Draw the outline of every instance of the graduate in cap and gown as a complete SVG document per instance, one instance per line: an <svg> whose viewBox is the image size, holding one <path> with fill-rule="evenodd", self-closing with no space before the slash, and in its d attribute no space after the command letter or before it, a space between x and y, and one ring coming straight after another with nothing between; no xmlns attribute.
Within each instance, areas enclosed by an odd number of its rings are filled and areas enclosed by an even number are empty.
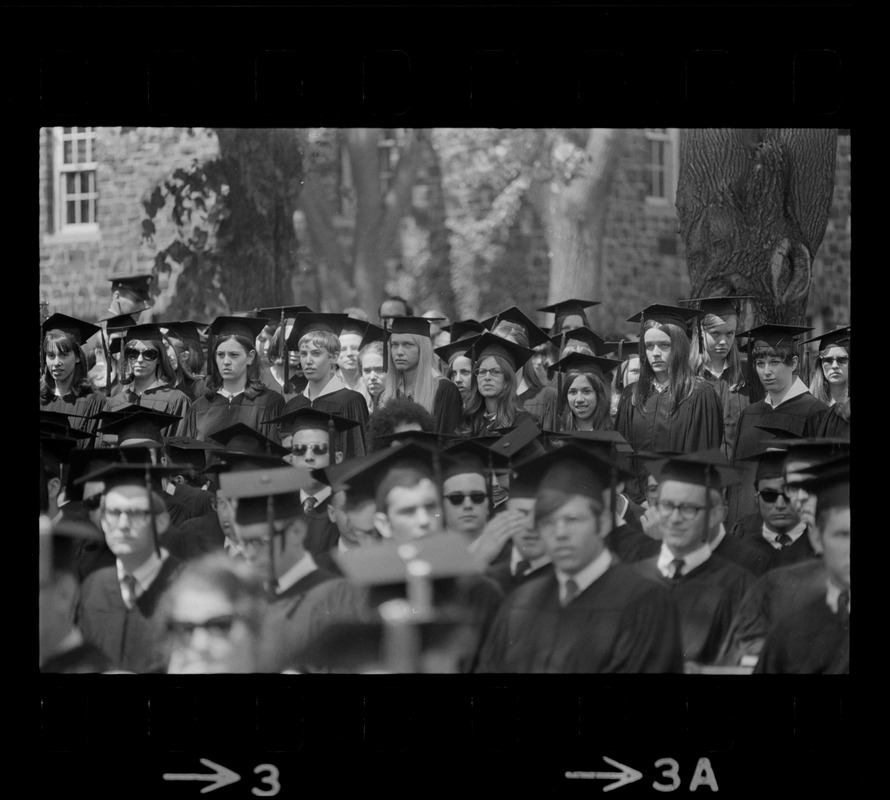
<svg viewBox="0 0 890 800"><path fill-rule="evenodd" d="M849 365L850 351L850 325L805 341L801 343L818 342L818 351L809 386L811 394L828 405L829 411L824 414L822 423L815 433L820 437L849 437L850 419Z"/></svg>
<svg viewBox="0 0 890 800"><path fill-rule="evenodd" d="M204 373L206 361L197 322L192 321L173 321L156 323L162 331L169 350L171 362L173 362L176 376L175 387L185 393L192 402L202 395L206 387L206 377Z"/></svg>
<svg viewBox="0 0 890 800"><path fill-rule="evenodd" d="M99 327L78 319L59 314L52 314L41 326L43 335L42 348L44 365L40 383L40 411L63 413L70 416L70 424L79 430L93 434L96 430L96 423L93 417L101 411L105 403L104 395L94 389L89 379L87 359L82 346L89 338L99 332ZM88 440L81 440L79 447L88 447Z"/></svg>
<svg viewBox="0 0 890 800"><path fill-rule="evenodd" d="M558 431L585 430L589 431L608 430L612 428L610 409L611 398L609 373L622 364L618 360L577 352L566 353L548 368L548 373L560 372L561 391L559 397L560 417Z"/></svg>
<svg viewBox="0 0 890 800"><path fill-rule="evenodd" d="M798 609L778 619L767 635L754 672L773 674L849 674L850 570L850 520L849 459L848 455L822 465L804 485L816 496L816 520L811 533L813 545L821 554L827 577L818 594Z"/></svg>
<svg viewBox="0 0 890 800"><path fill-rule="evenodd" d="M550 331L553 337L580 328L590 328L585 309L601 304L601 301L594 301L571 298L537 309L539 312L550 313L554 314L554 323Z"/></svg>
<svg viewBox="0 0 890 800"><path fill-rule="evenodd" d="M553 563L553 573L515 588L505 599L483 644L478 672L555 673L657 673L682 671L679 618L668 588L640 575L633 566L620 563L605 545L611 524L611 503L616 465L570 443L555 451L517 465L517 469L534 469L541 477L535 500L535 523Z"/></svg>
<svg viewBox="0 0 890 800"><path fill-rule="evenodd" d="M210 362L204 394L195 401L189 413L188 435L201 441L212 438L214 433L240 422L267 437L275 431L270 420L282 413L284 406L282 395L264 385L260 377L260 367L256 346L256 338L267 322L266 318L243 317L217 317L209 327L210 343Z"/></svg>
<svg viewBox="0 0 890 800"><path fill-rule="evenodd" d="M287 341L289 349L299 350L301 367L307 383L302 392L288 401L283 413L288 413L307 407L359 423L345 432L340 443L345 460L363 455L367 452L364 433L369 418L366 400L360 393L348 388L337 373L337 362L340 351L340 332L350 319L344 314L298 313Z"/></svg>
<svg viewBox="0 0 890 800"><path fill-rule="evenodd" d="M268 318L273 329L268 344L266 354L269 364L262 363L261 379L267 387L282 394L286 402L304 389L307 381L302 373L298 352L287 343L292 331L296 315L300 313L313 313L309 306L299 305L259 308L254 315L260 318ZM270 329L268 327L258 335L258 347L261 346L263 334Z"/></svg>
<svg viewBox="0 0 890 800"><path fill-rule="evenodd" d="M621 433L635 451L667 451L688 453L720 447L723 440L723 412L718 395L709 383L692 372L689 361L690 344L687 323L700 314L697 310L656 304L648 307L627 321L640 323L641 370L639 380L624 389L615 418L615 429ZM646 474L641 466L635 477L628 485L628 493L635 502L642 503L645 498Z"/></svg>
<svg viewBox="0 0 890 800"><path fill-rule="evenodd" d="M114 669L138 673L163 672L167 664L163 650L164 631L158 609L159 599L180 568L181 562L160 545L160 539L170 522L161 494L161 477L176 472L176 467L162 467L147 463L112 464L80 480L103 480L104 488L101 504L101 523L106 541L116 560L115 565L98 569L88 574L83 585L78 618L85 640L102 651L110 660Z"/></svg>

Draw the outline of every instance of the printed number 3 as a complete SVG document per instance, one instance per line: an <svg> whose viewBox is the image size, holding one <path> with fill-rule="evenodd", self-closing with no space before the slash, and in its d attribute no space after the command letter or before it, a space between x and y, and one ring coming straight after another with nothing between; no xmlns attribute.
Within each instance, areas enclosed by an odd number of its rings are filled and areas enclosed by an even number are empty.
<svg viewBox="0 0 890 800"><path fill-rule="evenodd" d="M658 791L665 792L675 791L680 785L679 770L679 766L678 762L671 758L663 758L655 762L655 768L668 767L662 774L662 777L671 779L671 785L653 782L653 788Z"/></svg>
<svg viewBox="0 0 890 800"><path fill-rule="evenodd" d="M260 796L273 796L278 794L280 789L280 785L278 781L279 771L273 764L263 764L258 766L254 770L254 774L257 774L264 770L269 772L268 776L261 779L261 783L268 783L272 788L266 790L255 788L250 789L253 795Z"/></svg>

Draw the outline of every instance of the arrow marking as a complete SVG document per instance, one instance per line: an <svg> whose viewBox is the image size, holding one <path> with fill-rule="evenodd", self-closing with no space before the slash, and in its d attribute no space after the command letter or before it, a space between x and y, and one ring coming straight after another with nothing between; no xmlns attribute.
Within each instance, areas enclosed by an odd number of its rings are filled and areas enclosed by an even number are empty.
<svg viewBox="0 0 890 800"><path fill-rule="evenodd" d="M163 780L188 780L211 781L211 784L201 789L199 793L206 793L236 782L240 780L240 775L225 767L217 764L207 759L200 759L200 763L213 770L213 773L205 774L199 774L193 773L185 774L163 773Z"/></svg>
<svg viewBox="0 0 890 800"><path fill-rule="evenodd" d="M614 782L603 787L603 791L609 791L639 780L643 777L641 772L620 763L608 757L603 756L603 760L622 771L618 772L569 772L565 773L565 778L602 779L615 779Z"/></svg>

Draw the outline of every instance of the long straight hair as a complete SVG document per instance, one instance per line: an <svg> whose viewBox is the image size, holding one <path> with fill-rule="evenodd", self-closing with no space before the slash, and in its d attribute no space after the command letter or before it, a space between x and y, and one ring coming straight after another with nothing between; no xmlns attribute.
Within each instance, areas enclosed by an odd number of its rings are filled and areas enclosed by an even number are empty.
<svg viewBox="0 0 890 800"><path fill-rule="evenodd" d="M527 329L524 325L508 320L503 320L493 329L493 333L512 339L516 343L526 348L530 347ZM517 389L523 378L530 389L542 389L549 385L543 381L539 373L534 366L534 356L523 365L522 370L516 372L515 381Z"/></svg>
<svg viewBox="0 0 890 800"><path fill-rule="evenodd" d="M412 399L432 414L437 384L437 379L442 376L435 365L434 354L431 340L427 337L414 334L401 334L417 345L419 352L419 359L416 371L415 383L412 392ZM380 402L382 406L399 396L405 396L406 392L402 375L400 371L396 370L393 364L390 350L388 368L384 378L384 388Z"/></svg>
<svg viewBox="0 0 890 800"><path fill-rule="evenodd" d="M690 349L690 363L695 374L703 376L705 369L711 365L711 357L703 337L712 328L724 324L726 319L714 314L706 314L694 331ZM730 385L744 385L746 381L741 359L734 339L726 358L726 367L728 371L728 381ZM736 321L737 328L738 319L735 315L731 315Z"/></svg>
<svg viewBox="0 0 890 800"><path fill-rule="evenodd" d="M496 398L496 403L494 427L499 428L511 426L517 414L525 410L517 396L516 389L515 373L508 361L497 355L491 356L504 374L504 386L501 392ZM486 410L485 401L478 388L478 383L464 411L464 421L473 436L479 433L486 427L484 416Z"/></svg>
<svg viewBox="0 0 890 800"><path fill-rule="evenodd" d="M849 357L850 350L849 343L842 345L830 345L819 352L815 363L809 388L812 395L827 404L830 404L832 400L829 381L825 378L822 367L822 360L832 348L838 348L843 349ZM849 366L848 362L848 367L847 380L842 397L837 404L845 403L849 398L850 379Z"/></svg>
<svg viewBox="0 0 890 800"><path fill-rule="evenodd" d="M575 416L569 407L568 402L569 390L576 378L583 377L587 379L592 387L596 398L596 405L592 418L593 430L607 430L612 428L612 421L610 412L611 392L604 381L597 373L586 370L570 370L564 378L561 398L561 407L564 409L561 430L579 430Z"/></svg>
<svg viewBox="0 0 890 800"><path fill-rule="evenodd" d="M214 339L210 357L210 361L205 389L205 396L210 400L224 384L216 362L216 352L220 345L230 341L234 341L245 349L245 353L255 352L256 356L251 364L247 366L245 389L245 395L250 399L254 399L267 389L261 380L261 368L259 355L256 351L255 341L242 335L236 334L231 334Z"/></svg>
<svg viewBox="0 0 890 800"><path fill-rule="evenodd" d="M81 347L68 335L60 331L50 331L44 336L43 349L45 355L63 354L74 353L77 359L72 375L71 390L77 398L91 394L94 390L89 380L87 359ZM40 382L40 401L45 404L55 399L55 392L56 384L44 357L44 367Z"/></svg>
<svg viewBox="0 0 890 800"><path fill-rule="evenodd" d="M154 379L168 384L172 387L176 381L176 372L169 358L166 347L166 339L159 342L152 340L148 342L154 344L159 353L159 357L155 368ZM122 385L132 384L135 380L135 374L129 369L129 374L121 380ZM128 342L125 338L123 343L121 356L123 361L126 361L125 349ZM141 342L146 340L133 339Z"/></svg>
<svg viewBox="0 0 890 800"><path fill-rule="evenodd" d="M641 361L640 378L632 385L632 403L638 410L642 411L647 401L655 391L654 385L656 381L655 374L645 353L645 333L653 328L664 333L671 339L671 359L669 367L669 380L672 396L671 414L675 414L680 404L690 397L696 384L703 380L695 375L690 365L690 342L684 329L672 324L663 324L653 320L647 320L641 327L640 339Z"/></svg>
<svg viewBox="0 0 890 800"><path fill-rule="evenodd" d="M448 373L446 377L453 382L452 374L454 371L454 363L457 358L465 357L469 360L471 367L471 375L470 400L476 394L477 386L475 374L474 375L475 362L463 353L461 352L457 352L452 354L448 361ZM464 404L464 408L466 408L466 404Z"/></svg>

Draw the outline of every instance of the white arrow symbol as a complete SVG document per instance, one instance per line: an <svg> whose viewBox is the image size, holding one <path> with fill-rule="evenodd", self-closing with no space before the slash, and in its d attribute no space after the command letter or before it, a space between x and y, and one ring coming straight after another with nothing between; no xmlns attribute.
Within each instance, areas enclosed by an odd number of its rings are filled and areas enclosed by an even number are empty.
<svg viewBox="0 0 890 800"><path fill-rule="evenodd" d="M236 782L240 780L240 775L227 768L217 764L207 759L200 759L200 762L205 766L215 771L210 774L179 774L167 773L163 774L163 780L188 780L211 781L213 782L199 791L202 793L206 793L222 787Z"/></svg>
<svg viewBox="0 0 890 800"><path fill-rule="evenodd" d="M616 781L603 787L603 791L606 792L636 781L642 779L642 773L607 757L603 756L603 760L615 767L621 770L621 772L597 772L591 773L595 778L602 779L617 779Z"/></svg>

